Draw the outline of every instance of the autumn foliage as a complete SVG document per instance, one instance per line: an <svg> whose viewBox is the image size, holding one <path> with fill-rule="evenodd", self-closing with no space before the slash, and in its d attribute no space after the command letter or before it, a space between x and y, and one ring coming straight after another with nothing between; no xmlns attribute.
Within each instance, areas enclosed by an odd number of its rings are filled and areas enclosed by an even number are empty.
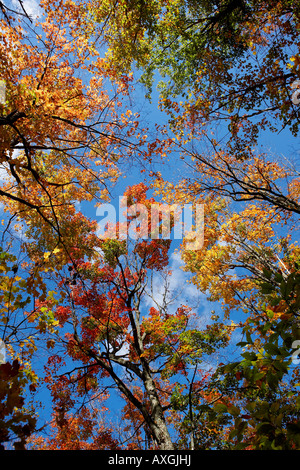
<svg viewBox="0 0 300 470"><path fill-rule="evenodd" d="M291 0L152 1L41 0L32 14L21 0L12 3L0 0L1 26L0 55L0 194L2 227L0 253L0 333L5 349L0 366L0 445L2 449L64 450L298 450L300 446L299 408L300 282L300 253L299 242L300 186L298 160L300 65L299 50L299 5ZM162 203L171 207L188 204L194 211L199 203L205 207L203 246L191 249L186 236L180 242L172 237L175 221L172 209L167 212L171 236L165 237ZM96 212L103 203L114 203L118 195L125 199L126 216L107 225L105 235L100 235Z"/></svg>

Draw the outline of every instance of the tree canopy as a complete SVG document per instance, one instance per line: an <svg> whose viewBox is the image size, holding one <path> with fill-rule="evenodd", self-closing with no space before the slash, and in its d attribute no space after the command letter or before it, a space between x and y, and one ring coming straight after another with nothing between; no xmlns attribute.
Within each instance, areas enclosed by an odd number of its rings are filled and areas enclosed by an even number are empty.
<svg viewBox="0 0 300 470"><path fill-rule="evenodd" d="M0 1L0 194L2 226L0 252L0 444L2 449L67 450L299 450L300 261L299 233L300 195L299 151L298 146L300 98L299 5L289 0L273 1L222 0L218 1L71 0L9 1ZM119 211L114 210L119 196Z"/></svg>

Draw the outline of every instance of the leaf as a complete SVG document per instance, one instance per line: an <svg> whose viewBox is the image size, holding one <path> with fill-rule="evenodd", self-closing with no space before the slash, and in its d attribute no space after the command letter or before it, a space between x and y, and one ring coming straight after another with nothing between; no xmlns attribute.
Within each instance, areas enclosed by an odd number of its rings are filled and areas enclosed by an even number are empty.
<svg viewBox="0 0 300 470"><path fill-rule="evenodd" d="M217 403L215 404L214 405L214 410L219 413L227 413L229 411L227 406L225 404L221 403Z"/></svg>
<svg viewBox="0 0 300 470"><path fill-rule="evenodd" d="M228 412L233 416L236 417L240 415L240 411L239 407L233 405L228 408Z"/></svg>
<svg viewBox="0 0 300 470"><path fill-rule="evenodd" d="M249 351L242 353L242 356L247 360L251 361L255 361L257 360L257 356L256 353L252 352L247 352Z"/></svg>

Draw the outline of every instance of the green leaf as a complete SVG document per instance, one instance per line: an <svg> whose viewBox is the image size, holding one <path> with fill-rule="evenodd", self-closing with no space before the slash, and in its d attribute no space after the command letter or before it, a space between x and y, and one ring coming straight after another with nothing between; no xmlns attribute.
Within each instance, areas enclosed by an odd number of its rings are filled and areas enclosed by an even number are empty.
<svg viewBox="0 0 300 470"><path fill-rule="evenodd" d="M216 403L214 406L214 410L219 413L224 413L228 412L228 408L227 405L226 405L222 403Z"/></svg>
<svg viewBox="0 0 300 470"><path fill-rule="evenodd" d="M257 360L257 356L256 353L252 352L249 352L247 351L243 353L242 356L246 359L250 361L255 361Z"/></svg>
<svg viewBox="0 0 300 470"><path fill-rule="evenodd" d="M233 416L235 417L239 416L240 412L240 409L236 406L233 405L228 408L228 412Z"/></svg>

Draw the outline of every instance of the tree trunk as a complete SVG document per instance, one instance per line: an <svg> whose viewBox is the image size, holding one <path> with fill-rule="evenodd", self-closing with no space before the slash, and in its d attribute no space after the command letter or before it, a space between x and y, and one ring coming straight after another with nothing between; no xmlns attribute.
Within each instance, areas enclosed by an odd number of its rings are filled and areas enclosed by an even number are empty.
<svg viewBox="0 0 300 470"><path fill-rule="evenodd" d="M151 375L148 364L143 360L144 378L144 384L146 392L150 402L151 407L151 411L150 422L148 419L147 422L151 430L153 436L160 450L173 450L174 448L166 423L163 410L156 390L156 386L154 381Z"/></svg>
<svg viewBox="0 0 300 470"><path fill-rule="evenodd" d="M148 362L143 355L144 349L140 328L140 309L139 311L140 301L139 297L134 299L131 297L127 300L127 304L129 311L129 315L133 332L135 349L140 359L140 363L142 367L142 373L141 378L145 388L146 393L150 403L151 409L151 415L149 415L149 411L145 407L141 410L146 422L150 429L153 437L157 445L160 450L173 450L174 448L166 423L162 406L160 402L155 383L153 379L149 363ZM131 302L133 299L135 316L133 315Z"/></svg>

